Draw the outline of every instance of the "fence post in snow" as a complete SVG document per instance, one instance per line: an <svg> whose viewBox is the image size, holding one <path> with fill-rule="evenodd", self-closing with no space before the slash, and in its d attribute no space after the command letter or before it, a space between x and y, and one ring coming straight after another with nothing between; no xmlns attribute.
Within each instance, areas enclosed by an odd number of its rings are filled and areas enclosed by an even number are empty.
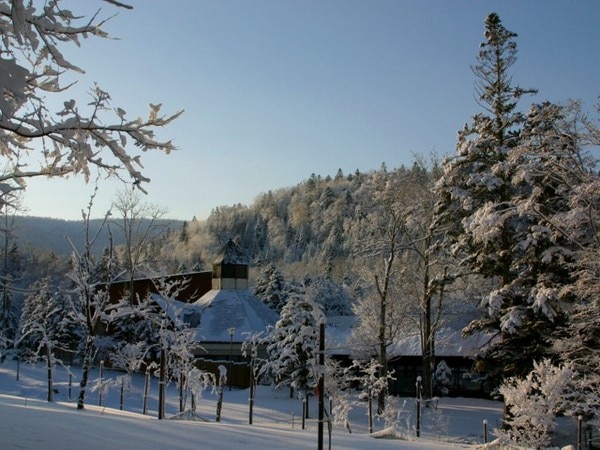
<svg viewBox="0 0 600 450"><path fill-rule="evenodd" d="M99 385L98 406L102 406L103 383L103 376L104 360L100 360L99 375Z"/></svg>
<svg viewBox="0 0 600 450"><path fill-rule="evenodd" d="M421 376L417 376L416 383L416 437L420 437L421 407L421 384L422 380Z"/></svg>
<svg viewBox="0 0 600 450"><path fill-rule="evenodd" d="M483 438L484 444L487 444L488 442L488 422L487 420L483 420Z"/></svg>
<svg viewBox="0 0 600 450"><path fill-rule="evenodd" d="M303 398L302 401L302 430L306 429L305 428L306 411L307 407L306 398Z"/></svg>
<svg viewBox="0 0 600 450"><path fill-rule="evenodd" d="M577 419L577 450L582 450L583 446L582 431L582 417L580 414Z"/></svg>
<svg viewBox="0 0 600 450"><path fill-rule="evenodd" d="M143 415L147 415L147 404L149 387L150 379L150 369L146 368L145 381L144 387L143 408Z"/></svg>

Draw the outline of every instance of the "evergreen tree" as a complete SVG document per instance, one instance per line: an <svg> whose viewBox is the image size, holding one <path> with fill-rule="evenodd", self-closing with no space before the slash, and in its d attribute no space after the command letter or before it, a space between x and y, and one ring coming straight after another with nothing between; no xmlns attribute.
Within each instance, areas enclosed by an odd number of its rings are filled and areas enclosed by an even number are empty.
<svg viewBox="0 0 600 450"><path fill-rule="evenodd" d="M511 265L506 270L502 285L490 292L486 300L487 309L482 318L471 323L468 330L480 330L498 333L500 338L489 347L486 356L487 361L501 362L504 374L524 375L531 369L534 361L553 355L551 340L565 324L570 306L578 301L570 286L575 282L571 268L577 256L578 244L560 230L559 219L570 211L570 199L588 169L578 161L582 161L577 139L560 129L565 118L562 108L549 104L533 105L521 133L521 141L502 162L493 167L509 181L513 193L510 200L502 202L489 202L472 217L470 228L475 243L484 247L501 236L508 236L512 243L509 254ZM579 166L578 170L564 171L563 166Z"/></svg>
<svg viewBox="0 0 600 450"><path fill-rule="evenodd" d="M55 354L58 349L69 349L77 335L77 325L72 314L64 314L68 309L65 297L60 290L56 290L47 277L31 285L31 294L27 296L25 300L19 325L20 336L16 342L23 355L34 362L41 358L46 361L48 375L47 381L48 385L47 396L48 401L53 401L53 372L54 366L58 359Z"/></svg>
<svg viewBox="0 0 600 450"><path fill-rule="evenodd" d="M274 264L268 264L259 274L256 279L254 289L254 294L268 306L279 313L282 309L286 302L288 297L288 290L282 273Z"/></svg>
<svg viewBox="0 0 600 450"><path fill-rule="evenodd" d="M319 323L323 315L318 305L303 295L294 293L290 297L281 311L280 318L270 335L267 348L269 355L268 369L273 375L278 385L288 385L301 392L304 397L308 399L308 392L315 387L318 380L317 362Z"/></svg>
<svg viewBox="0 0 600 450"><path fill-rule="evenodd" d="M441 360L438 364L435 371L434 381L436 390L443 396L448 395L450 388L452 384L452 371L445 361L446 360Z"/></svg>
<svg viewBox="0 0 600 450"><path fill-rule="evenodd" d="M513 265L515 237L513 223L508 220L494 230L495 234L484 236L473 225L479 218L483 223L490 214L506 210L515 193L515 187L511 184L510 175L500 169L513 149L521 142L521 133L524 117L517 109L517 102L522 95L533 91L513 86L510 69L516 61L517 48L515 40L516 34L505 29L496 13L491 13L485 21L485 39L478 56L478 63L473 69L478 81L477 90L481 104L489 114L476 114L472 123L460 132L457 146L458 154L444 163L443 174L436 187L439 199L436 205L434 226L445 233L443 246L449 249L459 262L458 274L477 274L495 281L498 287L497 292L504 292L506 300L512 296L513 306L528 301L528 292L508 292L508 288L523 268ZM539 339L528 340L531 351L509 353L487 352L486 357L486 371L510 376L518 372L527 373L532 363L533 351ZM500 327L501 316L494 314L482 319L474 328L500 333L501 339L507 337L506 330ZM496 306L499 300L495 295L488 298L488 306ZM517 360L511 358L517 353L522 357Z"/></svg>

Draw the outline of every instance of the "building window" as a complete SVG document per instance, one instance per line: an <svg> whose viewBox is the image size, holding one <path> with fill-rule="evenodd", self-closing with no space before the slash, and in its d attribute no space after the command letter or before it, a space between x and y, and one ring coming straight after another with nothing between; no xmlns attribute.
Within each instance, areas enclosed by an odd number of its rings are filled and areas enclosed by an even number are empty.
<svg viewBox="0 0 600 450"><path fill-rule="evenodd" d="M248 267L245 265L239 265L239 264L235 266L235 278L240 279L244 279L248 278Z"/></svg>

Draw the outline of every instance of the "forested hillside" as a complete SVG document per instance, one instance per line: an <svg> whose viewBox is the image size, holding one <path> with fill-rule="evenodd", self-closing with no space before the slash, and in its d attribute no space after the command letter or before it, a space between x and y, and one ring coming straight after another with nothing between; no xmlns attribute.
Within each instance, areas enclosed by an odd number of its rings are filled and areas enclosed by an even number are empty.
<svg viewBox="0 0 600 450"><path fill-rule="evenodd" d="M214 209L210 216L204 221L193 220L183 223L180 233L173 233L163 251L165 256L169 255L188 267L198 263L209 269L213 257L229 239L233 239L251 258L255 271L270 264L274 264L282 271L290 276L301 278L306 275L315 276L329 276L341 281L352 273L353 265L349 258L355 252L357 243L373 224L367 220L370 216L380 214L380 209L387 206L377 202L377 197L388 193L391 197L394 189L413 193L416 189L430 191L439 173L437 161L415 161L414 166L389 169L383 164L380 170L364 173L357 169L354 173L344 174L340 169L334 176L313 174L298 185L267 192L261 195L250 205L221 206ZM405 201L406 212L413 208L412 201L398 194L399 202Z"/></svg>

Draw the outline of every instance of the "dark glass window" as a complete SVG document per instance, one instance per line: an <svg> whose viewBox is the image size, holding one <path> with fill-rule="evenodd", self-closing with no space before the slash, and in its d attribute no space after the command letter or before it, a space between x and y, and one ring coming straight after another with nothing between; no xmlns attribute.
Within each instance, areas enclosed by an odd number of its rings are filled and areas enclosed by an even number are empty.
<svg viewBox="0 0 600 450"><path fill-rule="evenodd" d="M240 279L244 279L248 277L248 272L247 274L248 269L246 265L236 265L235 268L235 278Z"/></svg>
<svg viewBox="0 0 600 450"><path fill-rule="evenodd" d="M225 264L224 263L221 267L221 278L235 278L235 265Z"/></svg>

